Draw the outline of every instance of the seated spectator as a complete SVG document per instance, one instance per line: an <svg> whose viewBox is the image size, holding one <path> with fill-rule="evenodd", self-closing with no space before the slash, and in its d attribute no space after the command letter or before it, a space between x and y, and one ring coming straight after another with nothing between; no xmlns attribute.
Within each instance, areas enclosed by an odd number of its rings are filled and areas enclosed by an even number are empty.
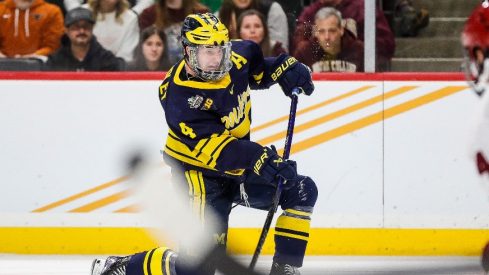
<svg viewBox="0 0 489 275"><path fill-rule="evenodd" d="M139 16L142 12L145 9L152 5L155 2L152 0L129 0L130 5L131 7L131 11L135 13L135 14ZM59 1L63 1L66 10L68 11L75 8L82 6L86 1L82 0L57 0ZM53 1L55 0L50 0Z"/></svg>
<svg viewBox="0 0 489 275"><path fill-rule="evenodd" d="M299 61L312 68L312 72L364 72L364 43L356 39L352 36L345 34L345 27L341 25L342 20L341 13L337 10L331 7L326 7L321 9L316 13L315 20L315 26L312 37L307 41L301 41L293 55Z"/></svg>
<svg viewBox="0 0 489 275"><path fill-rule="evenodd" d="M91 12L89 9L79 7L68 12L65 21L65 33L61 39L61 49L50 55L46 63L45 70L54 71L122 71L124 68L124 61L118 58L112 53L101 46L93 35L93 29L95 21Z"/></svg>
<svg viewBox="0 0 489 275"><path fill-rule="evenodd" d="M253 9L243 11L239 17L237 23L238 34L238 38L246 40L251 40L257 43L261 46L264 57L276 57L282 53L287 53L287 51L282 47L282 43L278 41L272 47L270 43L268 28L264 15L258 11Z"/></svg>
<svg viewBox="0 0 489 275"><path fill-rule="evenodd" d="M289 41L287 17L281 5L275 1L267 0L223 0L221 8L216 14L216 15L224 25L228 28L230 37L232 39L238 38L237 27L237 20L242 12L249 9L254 9L259 11L266 17L270 38L270 44L274 46L277 41L281 42L287 52L289 48Z"/></svg>
<svg viewBox="0 0 489 275"><path fill-rule="evenodd" d="M63 33L63 18L61 10L58 6L47 3L43 0L6 0L0 3L0 58L20 58L37 57L46 60L47 56L59 48L60 44L60 38Z"/></svg>
<svg viewBox="0 0 489 275"><path fill-rule="evenodd" d="M400 18L400 22L397 28L397 32L400 36L405 37L416 37L419 30L425 28L429 23L429 12L425 9L416 10L413 6L411 0L402 0L395 6L395 15Z"/></svg>
<svg viewBox="0 0 489 275"><path fill-rule="evenodd" d="M126 0L88 0L87 6L93 13L96 22L92 33L97 37L98 42L106 49L111 51L115 56L122 58L127 62L132 62L134 50L138 43L139 39L139 35L138 18L136 14L130 11L130 3Z"/></svg>
<svg viewBox="0 0 489 275"><path fill-rule="evenodd" d="M151 26L142 31L139 43L135 50L134 59L128 66L127 71L168 71L172 65L169 61L169 55L167 49L167 39L164 31L154 26Z"/></svg>
<svg viewBox="0 0 489 275"><path fill-rule="evenodd" d="M164 30L168 40L168 50L171 63L175 63L183 57L181 49L181 26L186 16L190 14L199 13L205 13L210 12L210 9L206 6L200 3L199 0L159 0L154 4L143 11L139 18L139 26L141 30L153 25Z"/></svg>
<svg viewBox="0 0 489 275"><path fill-rule="evenodd" d="M293 40L292 48L296 47L299 42L306 40L311 36L314 25L314 17L317 11L324 7L335 7L342 15L346 30L364 43L364 33L365 15L364 10L365 0L318 0L308 6L299 17ZM395 53L395 42L393 33L388 24L387 20L381 10L377 7L376 12L376 54L377 66L380 71L385 71L390 69L390 61Z"/></svg>

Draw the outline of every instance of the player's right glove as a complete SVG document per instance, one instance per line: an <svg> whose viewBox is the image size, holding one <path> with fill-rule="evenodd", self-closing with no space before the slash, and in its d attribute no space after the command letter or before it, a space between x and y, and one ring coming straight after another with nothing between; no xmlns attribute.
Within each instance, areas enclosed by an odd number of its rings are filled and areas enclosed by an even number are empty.
<svg viewBox="0 0 489 275"><path fill-rule="evenodd" d="M254 172L258 175L263 177L266 181L276 186L278 177L280 177L287 181L291 181L295 179L297 175L296 171L297 167L295 161L289 160L284 160L276 153L275 149L272 144L272 148L266 147L262 147L264 148L253 156L252 163L252 168ZM284 184L284 190L292 185Z"/></svg>

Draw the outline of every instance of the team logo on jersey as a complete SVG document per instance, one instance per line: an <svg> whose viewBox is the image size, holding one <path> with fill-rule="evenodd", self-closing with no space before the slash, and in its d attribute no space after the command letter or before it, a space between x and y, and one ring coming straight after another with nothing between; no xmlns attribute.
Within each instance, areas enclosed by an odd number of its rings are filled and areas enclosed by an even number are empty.
<svg viewBox="0 0 489 275"><path fill-rule="evenodd" d="M190 108L199 108L203 101L203 97L198 95L197 95L188 99L188 102L190 106Z"/></svg>

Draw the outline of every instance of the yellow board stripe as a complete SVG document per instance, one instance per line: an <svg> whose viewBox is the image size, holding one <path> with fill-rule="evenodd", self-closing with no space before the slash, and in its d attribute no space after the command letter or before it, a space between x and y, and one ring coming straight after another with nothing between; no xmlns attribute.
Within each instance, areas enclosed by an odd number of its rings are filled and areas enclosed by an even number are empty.
<svg viewBox="0 0 489 275"><path fill-rule="evenodd" d="M364 228L311 228L306 255L358 255L387 256L479 256L484 246L489 240L489 229L386 229ZM0 253L33 254L95 254L128 255L153 249L157 247L171 245L157 242L150 237L151 233L140 228L114 228L102 227L98 228L74 227L1 227L0 232ZM247 255L253 255L262 228L230 228L228 238L228 250L234 254ZM261 254L272 255L274 250L273 235L275 229L271 228Z"/></svg>

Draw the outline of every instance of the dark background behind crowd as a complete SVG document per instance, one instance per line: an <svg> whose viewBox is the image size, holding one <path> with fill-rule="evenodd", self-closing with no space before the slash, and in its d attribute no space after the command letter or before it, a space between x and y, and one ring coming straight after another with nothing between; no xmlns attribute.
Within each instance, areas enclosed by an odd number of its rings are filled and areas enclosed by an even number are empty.
<svg viewBox="0 0 489 275"><path fill-rule="evenodd" d="M365 25L364 0L159 0L0 0L0 70L92 71L166 71L182 57L180 35L181 23L188 14L212 12L228 27L231 39L248 39L257 42L266 56L278 56L281 52L291 55L312 68L313 72L364 72L364 31ZM443 14L444 9L429 3L438 2L449 6L458 1L394 0L376 0L376 71L459 71L463 53L458 40L464 20L480 0L465 0L466 12L458 10L453 23L448 14ZM436 41L439 39L459 50L458 55L455 50L447 51L452 57L430 57L430 47L426 47L426 40ZM424 57L432 63L450 60L446 66L425 66L416 55L423 55L424 46L426 53ZM441 20L452 26L451 33L438 31ZM456 40L458 44L451 44L446 41ZM437 18L429 13L433 10Z"/></svg>

